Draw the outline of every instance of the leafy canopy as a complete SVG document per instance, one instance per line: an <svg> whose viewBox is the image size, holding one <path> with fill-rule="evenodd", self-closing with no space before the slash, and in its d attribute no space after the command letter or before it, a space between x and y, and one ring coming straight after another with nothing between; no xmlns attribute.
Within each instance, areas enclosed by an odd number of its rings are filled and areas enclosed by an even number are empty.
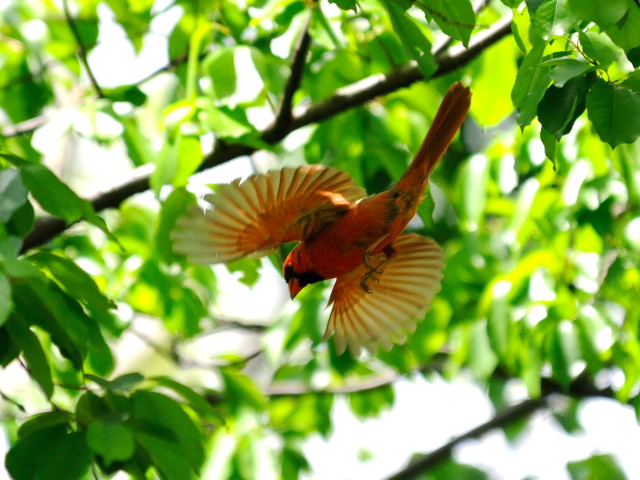
<svg viewBox="0 0 640 480"><path fill-rule="evenodd" d="M310 466L300 447L313 432L326 436L333 430L330 411L336 395L345 395L355 416L369 417L394 404L394 379L417 372L437 372L452 379L465 370L488 389L495 406L517 421L546 402L510 405L506 385L517 380L535 400L556 392L575 397L608 396L638 407L640 370L640 269L640 6L636 0L573 0L493 0L475 12L470 0L391 0L167 2L162 8L148 0L93 0L53 2L18 0L0 6L0 123L0 368L21 364L33 382L34 392L8 395L8 386L0 385L12 446L4 462L13 480L75 479L123 472L142 480L152 468L164 480L180 480L199 476L208 458L225 478L250 479L267 470L275 478L296 479ZM285 308L267 325L220 317L217 299L228 287L211 268L190 266L172 250L169 235L178 217L197 199L186 187L194 173L261 150L273 165L321 162L345 170L369 192L378 192L399 178L424 135L444 91L459 78L470 84L474 94L471 117L433 176L431 195L421 206L419 230L444 246L447 266L441 294L407 343L372 357L337 356L332 341L323 342L326 293L322 284L305 290L295 308ZM137 55L154 34L154 20L171 17L164 68L132 83L103 85L91 62L107 26L104 12L110 12ZM128 355L116 346L127 335L141 335L136 325L147 317L161 325L170 347L152 344L173 367L170 375L112 372ZM123 185L85 201L74 192L82 175L75 167L52 173L62 143L64 161L78 156L89 171L122 156L133 171ZM244 345L259 337L257 354L243 348L195 358L188 351L201 337L232 327ZM571 478L625 478L613 456L599 455L566 465ZM427 456L418 462L425 478L489 478L483 471L450 461L435 466ZM240 282L251 287L267 274L270 263L244 259L227 266ZM575 402L554 416L570 434L579 428ZM499 421L511 440L524 424ZM592 381L614 371L621 381L603 386ZM278 269L286 250L269 257ZM133 196L152 188L152 201ZM213 380L191 373L204 366Z"/></svg>

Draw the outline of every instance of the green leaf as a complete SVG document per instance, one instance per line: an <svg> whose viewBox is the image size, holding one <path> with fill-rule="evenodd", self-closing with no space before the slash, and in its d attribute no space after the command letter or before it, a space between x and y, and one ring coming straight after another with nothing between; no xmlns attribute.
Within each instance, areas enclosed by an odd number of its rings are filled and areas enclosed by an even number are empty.
<svg viewBox="0 0 640 480"><path fill-rule="evenodd" d="M544 146L545 152L546 157L552 162L555 169L556 161L556 151L558 144L558 140L555 135L549 132L542 125L540 134L540 138Z"/></svg>
<svg viewBox="0 0 640 480"><path fill-rule="evenodd" d="M519 69L516 78L511 94L512 101L518 112L518 124L522 127L529 125L536 115L538 103L542 98L550 82L550 67L541 64L546 46L546 42L537 42L533 47L531 51L525 56Z"/></svg>
<svg viewBox="0 0 640 480"><path fill-rule="evenodd" d="M592 87L587 97L587 107L588 115L602 141L609 143L613 149L622 143L634 143L640 134L640 94L623 87L612 85L600 80L596 85Z"/></svg>
<svg viewBox="0 0 640 480"><path fill-rule="evenodd" d="M452 38L461 41L465 47L468 47L471 34L475 26L476 18L471 2L468 0L430 0L426 3L418 2L417 6L423 10L428 18L433 18L443 32Z"/></svg>
<svg viewBox="0 0 640 480"><path fill-rule="evenodd" d="M343 10L356 10L356 0L330 0L330 3L333 3Z"/></svg>
<svg viewBox="0 0 640 480"><path fill-rule="evenodd" d="M9 234L24 238L33 228L35 217L35 213L32 205L30 201L27 201L14 212L6 227Z"/></svg>
<svg viewBox="0 0 640 480"><path fill-rule="evenodd" d="M224 138L238 138L252 132L252 128L248 125L239 121L229 114L229 110L225 107L215 108L208 99L199 98L196 102L200 110L198 115L201 122L209 128L217 137Z"/></svg>
<svg viewBox="0 0 640 480"><path fill-rule="evenodd" d="M570 32L577 20L570 9L568 7L567 0L544 0L535 11L531 15L531 20L532 28L536 31L538 35L544 39L548 39L553 36L563 35Z"/></svg>
<svg viewBox="0 0 640 480"><path fill-rule="evenodd" d="M575 362L581 360L581 352L576 328L572 323L567 320L562 320L555 328L551 336L549 346L549 359L553 372L553 378L557 380L563 387L567 388L570 384L574 376L572 369Z"/></svg>
<svg viewBox="0 0 640 480"><path fill-rule="evenodd" d="M191 175L197 171L203 160L202 147L200 141L200 137L189 135L181 135L178 151L178 164L176 172L172 182L174 186L179 187L185 185L188 181Z"/></svg>
<svg viewBox="0 0 640 480"><path fill-rule="evenodd" d="M386 385L363 392L356 392L349 394L349 401L351 408L356 415L362 418L376 416L385 408L390 408L394 402L394 391L392 385Z"/></svg>
<svg viewBox="0 0 640 480"><path fill-rule="evenodd" d="M556 86L560 88L564 86L566 82L587 72L595 68L595 67L586 62L576 60L576 61L559 65L552 69L550 73L551 78Z"/></svg>
<svg viewBox="0 0 640 480"><path fill-rule="evenodd" d="M219 371L222 375L228 400L234 411L239 409L243 404L256 410L263 410L265 407L265 400L262 394L257 388L251 379L245 375L230 368L223 368Z"/></svg>
<svg viewBox="0 0 640 480"><path fill-rule="evenodd" d="M17 347L12 341L6 328L4 327L0 327L0 366L5 367L10 363L17 358L20 352Z"/></svg>
<svg viewBox="0 0 640 480"><path fill-rule="evenodd" d="M84 376L85 380L93 381L107 391L112 392L127 392L132 390L137 385L144 380L144 377L138 373L124 374L111 381L106 380L96 375L85 373Z"/></svg>
<svg viewBox="0 0 640 480"><path fill-rule="evenodd" d="M63 285L67 293L80 301L90 309L100 309L107 310L116 308L116 304L104 296L91 276L70 259L63 256L44 251L41 251L28 257L30 261L34 262L38 267L48 269L57 281Z"/></svg>
<svg viewBox="0 0 640 480"><path fill-rule="evenodd" d="M115 461L123 462L128 460L133 456L136 447L132 431L126 426L119 423L109 423L98 420L89 424L87 430L87 443L92 452L103 457L106 466L110 465Z"/></svg>
<svg viewBox="0 0 640 480"><path fill-rule="evenodd" d="M41 164L27 161L12 155L0 154L0 156L11 162L20 169L24 184L29 190L44 210L57 217L61 218L70 223L80 220L83 214L83 200L78 197L69 187L58 179L48 168Z"/></svg>
<svg viewBox="0 0 640 480"><path fill-rule="evenodd" d="M36 292L47 289L42 282L25 282L17 282L14 287L15 313L26 322L36 325L49 334L53 343L59 348L61 354L72 362L74 368L79 372L82 368L83 360L86 355L87 350L85 338L79 337L74 341L72 332L68 332L58 321L53 313Z"/></svg>
<svg viewBox="0 0 640 480"><path fill-rule="evenodd" d="M142 166L142 165L155 162L156 158L156 154L152 147L150 140L142 133L140 123L136 117L125 117L112 112L112 115L123 125L123 131L122 135L127 151L129 157L135 166Z"/></svg>
<svg viewBox="0 0 640 480"><path fill-rule="evenodd" d="M228 263L227 262L226 266L230 273L241 272L242 274L238 279L238 281L250 287L254 286L257 281L260 277L259 269L261 268L261 261L258 259L252 259L245 257Z"/></svg>
<svg viewBox="0 0 640 480"><path fill-rule="evenodd" d="M384 4L389 14L394 30L398 35L402 43L404 52L411 58L419 61L419 65L425 78L430 78L437 69L431 54L431 43L425 36L416 23L402 8L388 0L385 0Z"/></svg>
<svg viewBox="0 0 640 480"><path fill-rule="evenodd" d="M640 71L635 71L628 75L628 77L623 81L621 85L640 94Z"/></svg>
<svg viewBox="0 0 640 480"><path fill-rule="evenodd" d="M101 229L104 233L111 236L103 219L96 214L91 203L78 197L66 184L61 181L44 165L28 161L13 155L0 154L0 157L4 158L20 169L24 184L42 208L52 215L62 219L69 223L74 223L82 218Z"/></svg>
<svg viewBox="0 0 640 480"><path fill-rule="evenodd" d="M574 14L582 20L596 23L603 29L613 26L620 21L629 10L630 5L628 0L614 0L608 1L605 8L601 0L569 0L569 6Z"/></svg>
<svg viewBox="0 0 640 480"><path fill-rule="evenodd" d="M170 235L175 227L176 220L185 213L188 207L196 204L195 195L189 192L184 188L177 188L168 196L162 204L162 208L157 222L157 226L154 237L156 249L165 263L170 264L183 256L173 253L173 246Z"/></svg>
<svg viewBox="0 0 640 480"><path fill-rule="evenodd" d="M123 397L116 395L110 395L109 400L109 406L115 407L115 411L108 406L105 398L99 396L89 389L79 398L76 408L75 416L79 426L85 428L92 422L96 420L113 421L123 421L129 418L129 412L127 406L124 405L123 399L128 403L128 398ZM122 412L124 415L117 415ZM85 379L88 374L85 374Z"/></svg>
<svg viewBox="0 0 640 480"><path fill-rule="evenodd" d="M306 394L295 397L278 397L270 399L268 405L271 424L276 430L285 430L306 435L312 432L318 432L325 437L332 428L331 413L334 395L328 394L319 395L315 394Z"/></svg>
<svg viewBox="0 0 640 480"><path fill-rule="evenodd" d="M235 93L237 79L235 63L235 48L220 48L207 56L201 65L203 72L206 72L211 80L211 86L204 89L214 100L222 100L227 99Z"/></svg>
<svg viewBox="0 0 640 480"><path fill-rule="evenodd" d="M108 390L115 392L126 392L130 391L141 382L144 381L144 377L138 373L131 373L129 374L124 374L120 376L109 382L109 386Z"/></svg>
<svg viewBox="0 0 640 480"><path fill-rule="evenodd" d="M302 452L295 448L285 445L282 451L281 457L282 473L282 480L298 480L300 472L303 471L308 472L310 468L309 464Z"/></svg>
<svg viewBox="0 0 640 480"><path fill-rule="evenodd" d="M116 21L123 29L126 33L128 38L139 54L142 48L144 34L149 27L149 24L152 19L150 10L153 2L145 1L111 0L107 0L107 3L116 16Z"/></svg>
<svg viewBox="0 0 640 480"><path fill-rule="evenodd" d="M451 459L448 459L441 463L437 464L434 468L430 468L428 476L424 480L489 480L490 478L487 473L475 467L458 463Z"/></svg>
<svg viewBox="0 0 640 480"><path fill-rule="evenodd" d="M617 22L612 26L605 29L605 33L612 39L615 44L627 51L640 46L640 28L637 27L640 25L640 9L635 2L631 1L628 4L630 8L626 14Z"/></svg>
<svg viewBox="0 0 640 480"><path fill-rule="evenodd" d="M204 459L204 439L201 433L190 418L175 401L159 393L143 391L136 391L131 395L132 407L130 424L134 430L136 438L147 452L152 462L162 476L168 480L190 479L192 475L198 473Z"/></svg>
<svg viewBox="0 0 640 480"><path fill-rule="evenodd" d="M21 352L29 369L30 375L40 386L48 399L53 393L53 386L51 370L47 358L38 338L20 318L14 316L4 323L11 338Z"/></svg>
<svg viewBox="0 0 640 480"><path fill-rule="evenodd" d="M12 290L11 285L8 278L5 273L0 270L0 327L4 324L8 317L12 309Z"/></svg>
<svg viewBox="0 0 640 480"><path fill-rule="evenodd" d="M626 52L627 59L631 62L637 70L640 66L640 46L631 49Z"/></svg>
<svg viewBox="0 0 640 480"><path fill-rule="evenodd" d="M627 476L625 475L611 455L595 455L590 458L581 461L569 462L566 467L571 476L572 480L598 480L602 479L611 480L627 480Z"/></svg>
<svg viewBox="0 0 640 480"><path fill-rule="evenodd" d="M492 299L490 308L487 317L487 331L490 345L492 349L498 356L502 357L506 353L508 345L508 332L510 320L510 309L508 299L509 292L512 287L510 282L502 280L491 286L491 293Z"/></svg>
<svg viewBox="0 0 640 480"><path fill-rule="evenodd" d="M601 65L608 65L608 64L619 60L623 55L622 49L615 45L607 35L603 33L593 32L580 32L579 35L580 43L582 46L585 54L591 59L595 60Z"/></svg>
<svg viewBox="0 0 640 480"><path fill-rule="evenodd" d="M216 424L222 425L226 424L224 418L212 408L210 404L199 394L187 386L168 377L162 376L158 377L153 377L148 380L155 382L159 385L169 388L186 400L191 408L201 416Z"/></svg>
<svg viewBox="0 0 640 480"><path fill-rule="evenodd" d="M19 170L11 168L9 169L0 170L0 221L6 223L18 209L28 201L28 193L23 184Z"/></svg>
<svg viewBox="0 0 640 480"><path fill-rule="evenodd" d="M106 361L110 363L107 369L112 368L113 364L113 359L96 320L88 315L80 304L73 298L68 295L53 282L46 283L30 279L27 282L35 297L39 299L46 306L45 310L51 313L57 323L72 340L77 349L84 355L88 352L94 352L106 355ZM43 328L53 328L48 324L43 324Z"/></svg>
<svg viewBox="0 0 640 480"><path fill-rule="evenodd" d="M52 427L62 425L68 426L73 419L72 415L67 412L59 411L52 411L32 416L18 428L18 438L23 439L28 436Z"/></svg>
<svg viewBox="0 0 640 480"><path fill-rule="evenodd" d="M125 85L112 89L102 89L105 96L115 102L128 102L138 107L143 105L147 99L147 95L142 92L138 86L132 85Z"/></svg>
<svg viewBox="0 0 640 480"><path fill-rule="evenodd" d="M89 470L91 455L87 445L85 432L79 432L67 433L67 428L63 424L41 430L18 441L7 454L5 462L6 467L11 476L15 480L81 480Z"/></svg>
<svg viewBox="0 0 640 480"><path fill-rule="evenodd" d="M563 87L559 88L555 86L549 87L544 96L538 105L538 117L540 122L546 131L556 136L558 140L564 135L570 132L573 125L577 117L581 115L585 108L586 96L591 84L588 82L586 77L580 76L566 82Z"/></svg>

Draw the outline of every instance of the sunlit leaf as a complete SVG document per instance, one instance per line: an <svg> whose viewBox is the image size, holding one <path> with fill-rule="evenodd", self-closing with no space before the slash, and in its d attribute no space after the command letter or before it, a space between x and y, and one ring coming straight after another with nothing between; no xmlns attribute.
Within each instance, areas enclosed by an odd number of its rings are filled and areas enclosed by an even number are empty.
<svg viewBox="0 0 640 480"><path fill-rule="evenodd" d="M580 32L579 37L581 46L583 47L585 53L588 57L602 65L606 65L612 62L619 60L623 54L621 49L614 44L606 34L595 32Z"/></svg>
<svg viewBox="0 0 640 480"><path fill-rule="evenodd" d="M532 28L535 29L540 36L545 39L555 35L561 35L570 31L572 26L576 23L577 19L569 8L567 0L543 0L537 9L532 13L531 18Z"/></svg>
<svg viewBox="0 0 640 480"><path fill-rule="evenodd" d="M572 480L596 480L602 478L609 480L625 480L628 478L623 472L611 455L595 455L587 459L580 461L569 462L566 467L571 476Z"/></svg>
<svg viewBox="0 0 640 480"><path fill-rule="evenodd" d="M453 0L449 1L437 0L429 0L423 4L418 3L419 8L423 9L428 17L433 18L440 27L442 31L451 37L462 42L464 46L468 47L470 37L476 22L475 14L471 3L467 0Z"/></svg>
<svg viewBox="0 0 640 480"><path fill-rule="evenodd" d="M574 14L581 19L596 23L602 28L607 28L614 25L619 22L628 11L631 4L626 0L613 0L607 3L606 9L599 0L569 0L569 5Z"/></svg>
<svg viewBox="0 0 640 480"><path fill-rule="evenodd" d="M24 187L19 171L16 169L5 169L0 171L0 221L7 222L12 216L27 200L27 191Z"/></svg>

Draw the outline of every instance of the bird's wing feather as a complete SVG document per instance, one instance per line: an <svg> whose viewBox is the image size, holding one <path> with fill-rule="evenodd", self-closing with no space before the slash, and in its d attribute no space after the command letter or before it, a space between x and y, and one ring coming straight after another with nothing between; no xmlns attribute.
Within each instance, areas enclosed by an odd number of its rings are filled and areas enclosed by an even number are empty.
<svg viewBox="0 0 640 480"><path fill-rule="evenodd" d="M322 226L350 207L353 202L365 195L364 189L358 187L348 174L334 168L317 165L309 165L295 168L287 167L252 176L241 182L237 180L229 184L219 184L217 193L209 194L203 198L213 207L203 211L195 206L177 221L172 236L175 251L186 255L189 263L206 264L229 262L245 256L256 258L273 252L281 243L300 240L310 237Z"/></svg>
<svg viewBox="0 0 640 480"><path fill-rule="evenodd" d="M331 294L329 304L333 303L333 308L325 335L325 340L334 332L336 348L341 355L348 347L354 356L359 356L362 346L374 352L380 346L389 351L394 343L403 343L407 334L415 330L417 322L421 320L430 308L432 299L440 289L444 262L442 250L438 244L431 239L415 234L400 235L392 244L398 255L387 263L382 273L374 275L379 281L369 280L368 285L372 291L368 294L361 286L361 279L369 270L364 264L348 274L337 279Z"/></svg>

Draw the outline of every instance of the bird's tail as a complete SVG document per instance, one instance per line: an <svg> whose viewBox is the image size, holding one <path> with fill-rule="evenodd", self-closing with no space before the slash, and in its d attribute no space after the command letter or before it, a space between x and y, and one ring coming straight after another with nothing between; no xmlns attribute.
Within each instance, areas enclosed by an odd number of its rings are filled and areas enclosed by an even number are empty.
<svg viewBox="0 0 640 480"><path fill-rule="evenodd" d="M464 86L460 82L456 82L448 90L438 110L431 126L420 148L409 167L395 187L398 191L410 191L420 187L420 192L416 194L421 197L426 188L428 178L433 169L444 154L466 117L471 104L471 93L469 88Z"/></svg>

